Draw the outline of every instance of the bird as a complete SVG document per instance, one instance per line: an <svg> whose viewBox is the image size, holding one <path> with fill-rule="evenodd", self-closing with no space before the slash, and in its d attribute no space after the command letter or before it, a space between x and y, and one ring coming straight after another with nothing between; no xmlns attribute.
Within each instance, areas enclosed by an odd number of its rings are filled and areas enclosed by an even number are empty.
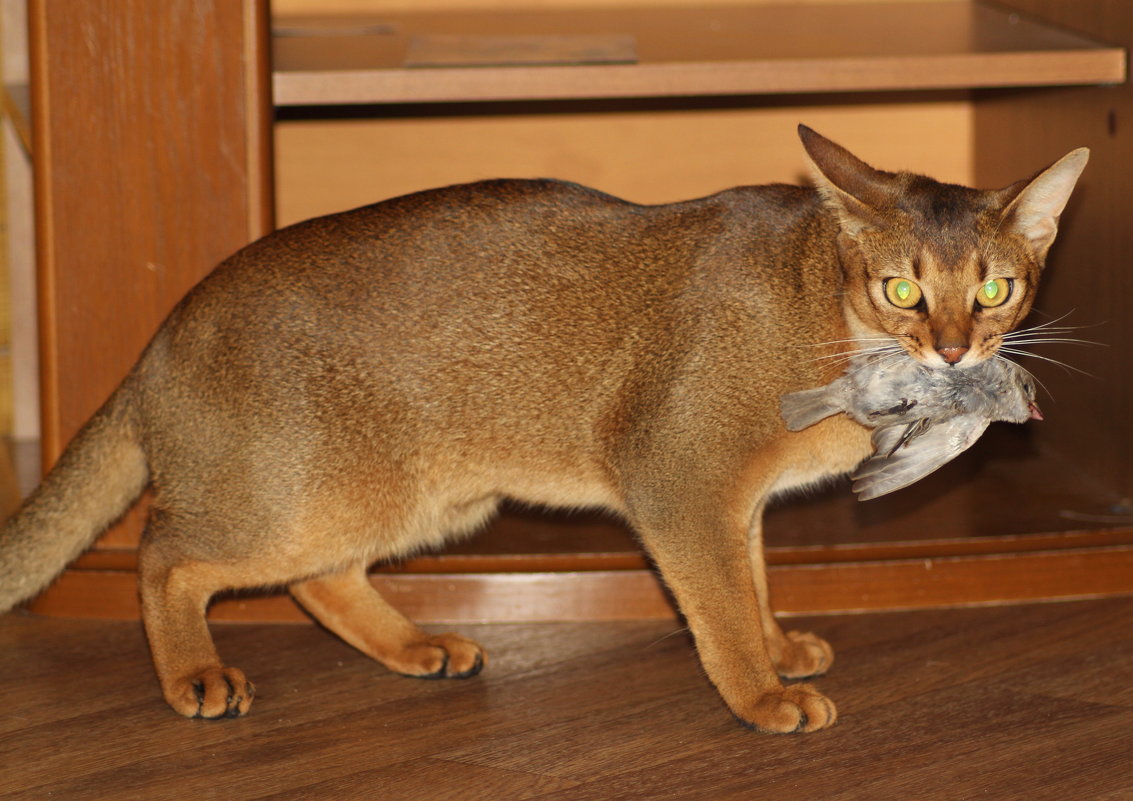
<svg viewBox="0 0 1133 801"><path fill-rule="evenodd" d="M873 454L852 473L852 488L860 501L868 500L901 489L935 471L975 443L992 421L1022 422L1044 419L1035 399L1035 381L1031 374L1015 362L997 356L967 368L945 367L931 368L908 356L891 357L868 354L852 357L844 374L824 386L785 394L780 400L781 413L788 431L800 431L834 414L843 413L872 430Z"/></svg>

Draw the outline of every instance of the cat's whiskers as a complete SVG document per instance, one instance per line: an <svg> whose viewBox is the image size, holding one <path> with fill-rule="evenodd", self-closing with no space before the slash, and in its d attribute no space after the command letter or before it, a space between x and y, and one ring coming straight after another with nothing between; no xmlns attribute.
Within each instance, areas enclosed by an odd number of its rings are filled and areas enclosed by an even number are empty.
<svg viewBox="0 0 1133 801"><path fill-rule="evenodd" d="M666 640L675 636L686 634L692 630L687 626L682 626L684 627L677 628L663 635L645 646L646 650L653 648Z"/></svg>
<svg viewBox="0 0 1133 801"><path fill-rule="evenodd" d="M1072 309L1059 316L1051 319L1045 322L1029 328L1041 328L1053 325L1062 321L1078 310ZM1030 313L1043 316L1050 317L1050 313L1037 308L1033 308ZM1086 327L1084 326L1075 326L1078 327Z"/></svg>
<svg viewBox="0 0 1133 801"><path fill-rule="evenodd" d="M867 342L880 342L891 343L894 341L893 337L887 336L883 337L852 337L821 342L811 343L795 347L823 347L828 345Z"/></svg>
<svg viewBox="0 0 1133 801"><path fill-rule="evenodd" d="M812 362L828 361L836 366L851 362L862 357L873 357L873 361L878 357L886 358L903 353L903 349L892 346L884 346L843 351L838 353L815 357Z"/></svg>
<svg viewBox="0 0 1133 801"><path fill-rule="evenodd" d="M855 337L816 343L800 347L818 348L833 345L864 345L864 347L855 347L813 357L810 361L815 362L827 361L836 366L841 365L858 357L871 356L880 356L896 351L903 351L893 337ZM866 343L881 343L872 345Z"/></svg>
<svg viewBox="0 0 1133 801"><path fill-rule="evenodd" d="M1094 327L1103 323L1099 323L1092 326L1079 326L1057 325L1075 311L1071 310L1060 316L1044 323L1008 332L1002 335L1005 340L1018 340L1035 336L1044 336L1052 334L1065 334L1088 327ZM1101 344L1090 340L1074 339L1065 340L1083 344Z"/></svg>
<svg viewBox="0 0 1133 801"><path fill-rule="evenodd" d="M912 358L903 348L896 347L887 349L873 358L852 367L848 374L853 375L862 370L867 368L874 369L888 362L899 359L903 357Z"/></svg>
<svg viewBox="0 0 1133 801"><path fill-rule="evenodd" d="M831 362L832 366L846 368L847 374L851 375L855 374L860 370L867 367L876 367L892 360L910 357L904 349L895 345L886 346L857 351L842 355L841 359Z"/></svg>
<svg viewBox="0 0 1133 801"><path fill-rule="evenodd" d="M1036 359L1056 365L1068 371L1071 371L1092 378L1096 378L1096 376L1088 372L1060 360L1036 354L1026 350L1000 345L996 353L1002 352Z"/></svg>
<svg viewBox="0 0 1133 801"><path fill-rule="evenodd" d="M1071 328L1052 328L1043 330L1031 329L1010 332L1001 335L1004 340L1014 342L1029 342L1033 341L1044 342L1059 342L1088 345L1095 345L1104 344L1096 341L1062 335L1077 329Z"/></svg>
<svg viewBox="0 0 1133 801"><path fill-rule="evenodd" d="M1019 346L1029 346L1039 344L1068 344L1092 346L1107 346L1103 343L1075 338L1055 337L1035 337L1033 338L1013 338L1003 340L1008 344Z"/></svg>
<svg viewBox="0 0 1133 801"><path fill-rule="evenodd" d="M1041 324L1004 333L1000 335L996 354L1000 359L999 352L1028 357L1054 364L1065 370L1074 372L1090 377L1096 376L1058 359L1033 353L1028 348L1037 345L1057 344L1091 346L1105 346L1105 343L1065 335L1083 328L1083 326L1058 325L1071 314L1072 310L1065 314Z"/></svg>

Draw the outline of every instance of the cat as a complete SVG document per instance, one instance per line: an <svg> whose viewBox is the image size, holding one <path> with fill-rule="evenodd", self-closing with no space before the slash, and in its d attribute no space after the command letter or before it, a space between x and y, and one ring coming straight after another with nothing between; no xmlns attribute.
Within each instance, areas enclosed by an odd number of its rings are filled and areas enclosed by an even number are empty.
<svg viewBox="0 0 1133 801"><path fill-rule="evenodd" d="M456 634L427 634L394 610L367 581L367 565L436 546L481 527L504 497L546 506L603 507L625 517L654 561L688 623L703 667L728 707L743 724L768 732L816 731L835 723L836 706L810 683L782 681L822 675L832 664L832 647L814 634L782 631L769 608L761 536L761 514L770 497L851 471L871 453L870 430L839 414L798 433L787 432L779 416L779 396L833 380L828 355L893 344L932 368L961 369L987 359L1028 311L1061 214L1089 154L1077 149L1032 178L996 191L981 191L872 168L835 143L800 125L816 186L740 187L689 202L641 206L575 184L549 180L496 180L426 191L289 226L253 243L223 262L175 307L121 385L71 442L41 485L0 531L0 611L38 592L149 486L153 504L138 555L142 617L163 695L173 710L190 717L233 717L247 713L255 691L243 672L221 661L208 632L204 610L214 593L237 588L284 586L311 615L346 641L398 674L430 677L471 677L486 663L479 644Z"/></svg>

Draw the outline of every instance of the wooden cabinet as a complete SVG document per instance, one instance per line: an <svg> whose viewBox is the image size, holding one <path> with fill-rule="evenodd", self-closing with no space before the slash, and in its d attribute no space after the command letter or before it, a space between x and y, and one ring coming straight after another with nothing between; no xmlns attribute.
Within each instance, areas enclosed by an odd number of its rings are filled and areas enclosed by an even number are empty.
<svg viewBox="0 0 1133 801"><path fill-rule="evenodd" d="M265 3L179 0L158 5L142 0L74 4L34 0L28 7L38 290L41 426L43 462L52 464L70 438L118 384L168 311L196 281L228 253L271 230L270 116ZM143 519L137 511L102 541L107 548L132 547Z"/></svg>
<svg viewBox="0 0 1133 801"><path fill-rule="evenodd" d="M1053 397L1043 424L993 432L974 451L912 489L861 505L844 488L777 507L767 517L773 590L778 608L796 612L1022 600L1133 591L1133 438L1127 419L1133 342L1123 305L1133 298L1123 263L1131 204L1123 190L1133 141L1124 49L1133 39L1133 10L1117 0L1011 0L994 4L961 0L604 7L548 10L451 11L278 18L271 37L264 2L85 3L54 14L61 0L32 0L31 17L45 453L49 460L124 374L170 305L221 257L267 230L277 209L281 221L421 188L415 180L462 181L513 148L496 138L519 129L518 149L558 176L622 190L587 176L608 174L631 185L635 200L675 199L708 170L725 185L800 178L792 131L801 112L841 121L858 141L827 132L881 167L914 169L990 187L1025 177L1079 144L1093 148L1093 161L1067 215L1038 309L1103 347L1038 350L1092 373L1090 379L1039 363L1035 369ZM485 534L448 552L377 570L375 578L410 615L425 620L610 618L672 614L663 594L623 526L602 516L510 511ZM133 615L133 549L139 523L136 516L107 536L36 603L36 610L61 614ZM218 602L214 617L296 619L300 616L285 598L239 598ZM750 141L751 159L734 164L739 133L713 162L696 129L766 131L772 121L776 136ZM427 123L432 137L427 169L402 151L376 136ZM653 127L694 137L686 159ZM350 146L317 149L331 129ZM626 160L637 165L619 174L609 166ZM272 114L279 153L272 162Z"/></svg>

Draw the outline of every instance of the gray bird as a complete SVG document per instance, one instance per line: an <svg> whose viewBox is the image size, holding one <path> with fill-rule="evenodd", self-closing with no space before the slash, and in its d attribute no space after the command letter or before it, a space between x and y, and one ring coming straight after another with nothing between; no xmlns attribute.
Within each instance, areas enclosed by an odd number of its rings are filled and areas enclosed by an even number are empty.
<svg viewBox="0 0 1133 801"><path fill-rule="evenodd" d="M1019 365L1001 358L988 359L970 368L928 368L912 358L867 356L853 357L845 374L823 387L786 394L781 399L781 412L789 431L800 431L836 413L843 413L873 430L874 455L855 470L853 490L863 501L898 490L928 475L974 444L992 421L1024 422L1043 419L1035 400L1035 380Z"/></svg>

